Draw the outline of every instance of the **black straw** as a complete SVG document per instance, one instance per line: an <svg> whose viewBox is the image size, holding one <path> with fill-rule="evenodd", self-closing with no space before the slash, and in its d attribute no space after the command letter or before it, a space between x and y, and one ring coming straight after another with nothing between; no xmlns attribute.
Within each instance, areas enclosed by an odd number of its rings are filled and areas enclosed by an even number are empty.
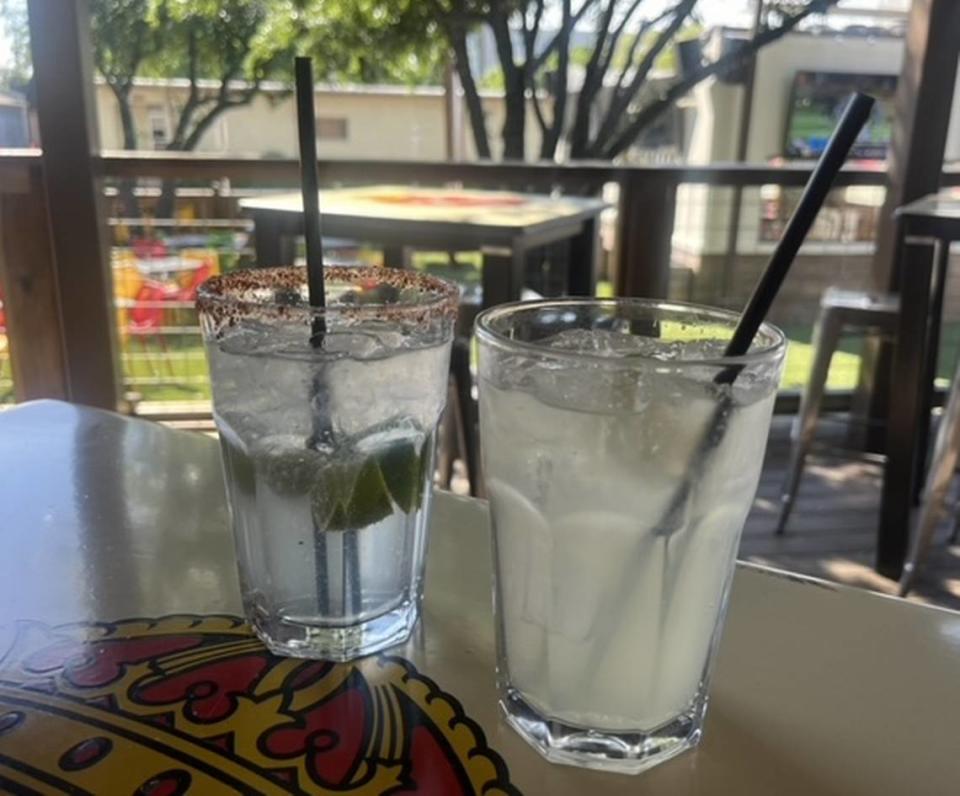
<svg viewBox="0 0 960 796"><path fill-rule="evenodd" d="M307 267L308 294L311 307L324 308L325 299L317 159L312 58L299 56L295 60L295 80L299 143L301 184ZM321 346L326 331L324 315L320 313L313 319L311 342L314 346Z"/></svg>
<svg viewBox="0 0 960 796"><path fill-rule="evenodd" d="M876 101L873 97L857 92L848 105L838 125L827 144L782 235L743 312L725 351L725 356L740 356L747 353L760 326L763 322L797 254L816 218L837 175L868 118Z"/></svg>
<svg viewBox="0 0 960 796"><path fill-rule="evenodd" d="M725 356L741 356L747 353L777 294L838 173L869 116L875 101L872 97L857 92L850 102L819 160L791 217L739 320L725 351ZM725 393L718 404L709 429L697 449L685 480L675 494L664 519L666 534L687 499L694 477L698 477L709 451L718 445L725 433L725 418L729 411L730 395ZM741 370L742 366L731 366L720 371L714 379L716 384L732 384Z"/></svg>
<svg viewBox="0 0 960 796"><path fill-rule="evenodd" d="M321 310L326 306L322 245L313 79L311 58L298 56L295 60L295 78L304 230L306 249L308 296L310 307ZM348 617L361 609L359 550L354 535L346 535L340 542L342 546L340 553L341 590L340 609L343 617ZM307 445L332 444L333 432L329 415L329 392L320 369L313 378L311 401L313 408L313 434ZM314 549L318 594L318 611L329 616L333 602L331 591L330 569L336 554L328 549L325 529L315 529ZM324 312L317 312L312 319L310 344L315 348L323 347L327 332Z"/></svg>
<svg viewBox="0 0 960 796"><path fill-rule="evenodd" d="M803 194L792 216L739 320L725 351L725 356L741 356L747 353L777 294L839 171L870 114L875 101L872 97L857 92L850 102L811 175ZM684 480L677 489L656 527L655 534L663 539L664 568L661 589L660 621L661 635L666 622L667 607L675 587L675 577L668 580L670 541L674 532L683 527L683 513L693 486L701 477L710 453L723 441L732 404L732 396L725 390L720 396L705 433L689 460ZM723 368L713 380L718 385L731 385L743 368L738 365ZM628 578L617 592L615 601L610 604L610 610L614 612L629 599L634 583ZM590 671L595 671L609 643L608 639L599 645L592 658ZM681 542L681 550L673 553L682 557L685 544Z"/></svg>

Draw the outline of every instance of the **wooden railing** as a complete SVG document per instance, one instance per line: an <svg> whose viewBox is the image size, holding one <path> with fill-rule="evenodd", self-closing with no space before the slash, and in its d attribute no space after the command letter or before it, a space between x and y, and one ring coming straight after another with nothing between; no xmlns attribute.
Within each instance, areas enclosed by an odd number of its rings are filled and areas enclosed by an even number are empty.
<svg viewBox="0 0 960 796"><path fill-rule="evenodd" d="M668 288L676 190L682 184L748 187L767 185L802 186L810 175L809 165L634 166L589 162L571 164L511 163L463 163L426 161L338 160L319 162L322 185L390 183L427 185L460 184L467 187L496 188L527 192L597 195L609 181L619 184L618 229L614 261L616 291L622 295L665 296ZM84 368L88 363L70 360L63 342L66 334L82 334L82 329L66 330L60 308L61 301L109 301L109 296L89 294L60 296L56 271L71 264L54 262L51 231L69 234L72 218L48 218L46 196L53 191L70 191L57 174L43 174L39 150L0 150L0 279L4 288L16 394L19 399L47 396L85 400L67 387L70 368ZM105 152L93 159L94 173L101 179L164 178L190 183L229 180L231 184L264 187L295 186L299 175L296 160L247 157L214 157L190 153ZM853 167L841 170L836 186L884 185L885 173ZM943 185L960 185L960 170L944 172Z"/></svg>

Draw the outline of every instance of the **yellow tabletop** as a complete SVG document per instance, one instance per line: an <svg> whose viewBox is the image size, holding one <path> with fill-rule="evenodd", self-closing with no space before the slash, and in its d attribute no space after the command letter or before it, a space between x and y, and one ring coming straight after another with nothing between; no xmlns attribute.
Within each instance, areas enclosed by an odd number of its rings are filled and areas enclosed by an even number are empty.
<svg viewBox="0 0 960 796"><path fill-rule="evenodd" d="M607 206L603 201L590 198L560 197L499 191L380 185L366 187L324 190L320 192L321 213L325 218L341 216L384 221L397 221L502 227L519 229L577 217L594 215ZM302 214L302 196L298 193L280 193L242 200L239 205L246 210Z"/></svg>

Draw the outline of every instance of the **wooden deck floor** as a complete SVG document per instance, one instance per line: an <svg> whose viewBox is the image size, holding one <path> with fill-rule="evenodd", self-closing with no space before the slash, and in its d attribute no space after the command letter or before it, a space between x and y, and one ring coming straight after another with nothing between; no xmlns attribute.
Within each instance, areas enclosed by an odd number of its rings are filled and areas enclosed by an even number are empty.
<svg viewBox="0 0 960 796"><path fill-rule="evenodd" d="M798 497L786 534L778 537L772 533L779 510L780 488L787 461L790 418L776 417L774 421L758 494L744 530L740 553L743 559L888 594L896 594L896 584L873 570L881 481L881 464L848 458L845 454L816 453L808 461ZM960 545L947 546L950 524L945 522L912 594L911 599L960 610Z"/></svg>

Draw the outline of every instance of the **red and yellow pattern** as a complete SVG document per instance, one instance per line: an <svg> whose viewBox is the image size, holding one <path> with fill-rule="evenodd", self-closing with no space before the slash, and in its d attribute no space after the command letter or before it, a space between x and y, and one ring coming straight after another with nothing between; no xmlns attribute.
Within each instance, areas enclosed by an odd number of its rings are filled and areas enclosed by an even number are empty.
<svg viewBox="0 0 960 796"><path fill-rule="evenodd" d="M172 616L156 619L52 627L25 621L16 627L8 650L0 649L0 791L13 793L140 794L311 794L315 793L464 794L516 794L501 758L488 747L480 727L465 715L460 704L402 658L382 654L349 664L282 658L270 654L239 618L223 616Z"/></svg>

